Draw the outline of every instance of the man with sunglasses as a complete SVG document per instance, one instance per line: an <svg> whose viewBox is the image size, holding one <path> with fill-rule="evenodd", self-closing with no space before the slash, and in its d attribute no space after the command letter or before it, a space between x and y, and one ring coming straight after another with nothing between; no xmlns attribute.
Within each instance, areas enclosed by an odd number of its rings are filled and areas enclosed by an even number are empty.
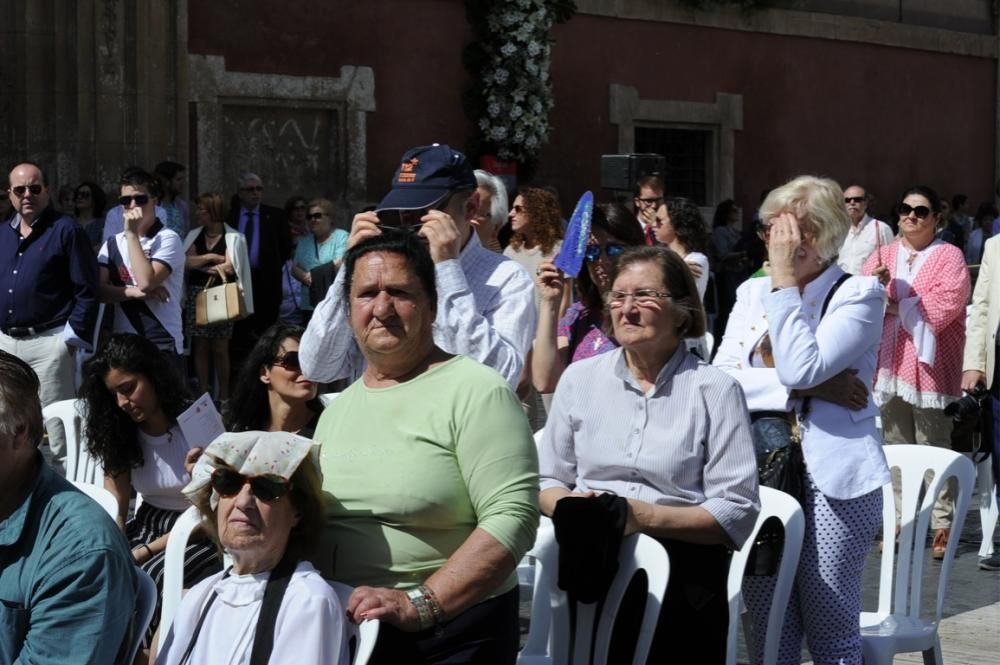
<svg viewBox="0 0 1000 665"><path fill-rule="evenodd" d="M663 179L656 175L648 175L639 179L635 187L633 203L634 203L636 217L643 227L645 244L652 246L656 244L655 229L657 222L657 214L664 202L665 190Z"/></svg>
<svg viewBox="0 0 1000 665"><path fill-rule="evenodd" d="M515 390L537 326L532 277L517 262L483 247L471 223L480 207L475 174L466 156L446 145L435 144L411 149L404 154L392 182L392 188L374 212L361 212L353 218L348 251L364 239L379 235L383 227L407 228L426 241L435 266L439 305L434 327L434 342L445 351L468 356L498 371ZM314 381L329 382L343 378L358 378L365 363L350 330L343 293L344 273L339 274L324 300L316 307L300 346L303 374Z"/></svg>
<svg viewBox="0 0 1000 665"><path fill-rule="evenodd" d="M858 185L852 185L844 190L844 202L852 222L839 253L837 264L845 271L853 275L860 275L865 261L877 247L890 244L894 238L891 228L883 222L874 218L867 214L868 195L865 189Z"/></svg>
<svg viewBox="0 0 1000 665"><path fill-rule="evenodd" d="M239 175L236 197L238 204L230 210L227 223L245 235L248 248L253 299L253 314L235 323L230 350L231 358L243 358L248 355L258 337L268 328L278 320L283 296L282 289L283 267L292 254L291 234L282 209L262 203L264 187L261 178L253 173L246 172Z"/></svg>
<svg viewBox="0 0 1000 665"><path fill-rule="evenodd" d="M22 162L13 167L9 175L9 200L16 212L11 220L0 225L0 349L19 357L29 364L40 378L42 406L75 396L73 348L89 348L97 313L96 293L98 270L93 250L85 232L71 218L56 211L50 204L50 195L46 175L36 163ZM65 438L61 426L55 426L49 432L49 446L56 459L65 456Z"/></svg>
<svg viewBox="0 0 1000 665"><path fill-rule="evenodd" d="M151 192L155 186L156 177L146 172L133 170L124 175L120 182L120 204L124 210L124 230L105 242L98 254L101 300L115 304L114 332L140 333L175 361L183 376L183 363L180 355L183 350L181 306L185 258L182 241L177 233L167 228L155 214L156 204Z"/></svg>

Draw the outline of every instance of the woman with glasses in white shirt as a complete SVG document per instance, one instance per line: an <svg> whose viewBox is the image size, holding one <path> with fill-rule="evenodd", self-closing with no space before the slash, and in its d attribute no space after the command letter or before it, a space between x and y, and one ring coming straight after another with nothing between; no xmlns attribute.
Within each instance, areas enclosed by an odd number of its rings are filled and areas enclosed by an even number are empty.
<svg viewBox="0 0 1000 665"><path fill-rule="evenodd" d="M689 352L682 339L704 335L704 314L693 277L683 259L664 247L632 247L619 255L616 275L605 298L614 335L621 348L567 366L557 388L539 452L542 512L550 516L564 497L611 493L627 499L626 535L640 531L661 541L670 556L672 574L648 662L724 663L729 612L726 585L731 549L741 547L752 529L759 510L757 480L748 413L738 383ZM622 654L622 639L612 643L612 653Z"/></svg>
<svg viewBox="0 0 1000 665"><path fill-rule="evenodd" d="M786 424L785 431L800 441L806 469L801 500L806 520L805 539L781 638L779 664L799 663L803 633L816 664L861 664L861 640L858 618L861 607L861 580L866 554L882 521L882 486L890 479L876 424L877 409L867 393L873 378L881 333L884 290L873 277L849 277L835 262L850 223L840 186L832 180L801 176L770 192L760 211L770 262L770 275L742 283L714 364L736 378L743 387L757 436L764 418ZM754 620L756 636L764 633L775 577L764 575L744 579L744 598ZM750 649L755 662L761 661L762 639ZM754 440L760 446L777 442Z"/></svg>

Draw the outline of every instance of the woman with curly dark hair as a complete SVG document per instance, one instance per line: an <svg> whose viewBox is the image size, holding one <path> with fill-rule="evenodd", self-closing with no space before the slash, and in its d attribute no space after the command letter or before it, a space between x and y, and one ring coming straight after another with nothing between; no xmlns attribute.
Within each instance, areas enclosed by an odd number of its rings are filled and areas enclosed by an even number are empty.
<svg viewBox="0 0 1000 665"><path fill-rule="evenodd" d="M626 248L645 244L645 240L642 228L634 215L619 204L603 204L594 206L591 227L591 233L585 255L585 265L575 279L579 301L572 304L560 320L559 305L566 278L550 261L540 266L536 282L542 301L531 362L533 385L542 394L553 392L564 370L570 363L617 348L615 340L605 334L605 319L604 296L611 284L615 260Z"/></svg>
<svg viewBox="0 0 1000 665"><path fill-rule="evenodd" d="M564 234L561 219L561 213L557 197L548 190L532 187L521 189L509 214L512 234L509 244L503 254L516 261L526 268L530 274L536 274L542 262L549 260L559 252ZM536 306L540 303L536 293Z"/></svg>
<svg viewBox="0 0 1000 665"><path fill-rule="evenodd" d="M118 500L118 524L124 529L137 564L161 585L167 539L177 518L190 506L182 491L190 479L185 467L185 460L192 445L208 445L208 441L188 442L177 423L177 418L189 404L188 395L172 361L149 340L136 334L115 334L85 365L80 395L84 405L83 418L88 451L102 463L105 476L104 485ZM220 569L220 562L213 544L204 539L192 539L185 552L185 588ZM133 488L143 499L131 520L126 521Z"/></svg>
<svg viewBox="0 0 1000 665"><path fill-rule="evenodd" d="M302 375L298 358L299 341L304 331L303 327L279 323L266 330L259 339L244 364L238 377L228 411L229 426L232 431L258 430L293 432L310 439L324 407L317 396L319 386Z"/></svg>
<svg viewBox="0 0 1000 665"><path fill-rule="evenodd" d="M703 301L709 277L709 260L707 254L709 243L709 236L704 220L698 207L693 200L682 197L670 198L657 212L654 224L654 230L657 241L667 246L681 257L689 267L695 279L699 296Z"/></svg>

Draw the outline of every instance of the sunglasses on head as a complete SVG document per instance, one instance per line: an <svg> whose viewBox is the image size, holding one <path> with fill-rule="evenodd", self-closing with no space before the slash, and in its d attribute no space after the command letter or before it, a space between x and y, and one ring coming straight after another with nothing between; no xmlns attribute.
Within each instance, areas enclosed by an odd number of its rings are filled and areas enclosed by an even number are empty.
<svg viewBox="0 0 1000 665"><path fill-rule="evenodd" d="M847 204L855 203L858 204L865 202L865 196L846 197L846 195L844 199L846 205Z"/></svg>
<svg viewBox="0 0 1000 665"><path fill-rule="evenodd" d="M587 244L584 256L587 262L592 263L597 262L603 252L609 259L614 259L625 251L625 247L619 244L609 243L603 247L596 244Z"/></svg>
<svg viewBox="0 0 1000 665"><path fill-rule="evenodd" d="M26 191L35 196L40 195L43 189L42 185L36 184L30 185L20 185L12 187L11 190L17 198L21 198L25 195Z"/></svg>
<svg viewBox="0 0 1000 665"><path fill-rule="evenodd" d="M291 482L268 476L245 476L230 469L216 469L212 474L211 483L214 490L222 497L231 497L239 494L245 484L249 483L253 494L257 498L265 502L272 502L288 494L291 488Z"/></svg>
<svg viewBox="0 0 1000 665"><path fill-rule="evenodd" d="M251 186L241 187L240 190L241 191L249 193L254 192L262 192L264 188L260 185Z"/></svg>
<svg viewBox="0 0 1000 665"><path fill-rule="evenodd" d="M296 351L290 351L273 359L272 364L290 370L297 371L301 371L301 368L299 360L299 353Z"/></svg>
<svg viewBox="0 0 1000 665"><path fill-rule="evenodd" d="M147 204L150 199L149 195L142 194L132 196L124 195L119 198L119 202L121 206L126 208L130 207L133 201L134 201L136 205L141 207Z"/></svg>
<svg viewBox="0 0 1000 665"><path fill-rule="evenodd" d="M917 219L924 219L930 215L932 211L929 207L921 205L915 206L911 206L905 203L901 203L899 207L899 213L901 217L907 216L912 212Z"/></svg>

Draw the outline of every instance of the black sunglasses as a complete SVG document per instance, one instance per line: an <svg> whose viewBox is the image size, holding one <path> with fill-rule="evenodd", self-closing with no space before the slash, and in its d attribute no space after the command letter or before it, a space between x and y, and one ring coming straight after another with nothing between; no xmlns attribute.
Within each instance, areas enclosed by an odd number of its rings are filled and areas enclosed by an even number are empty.
<svg viewBox="0 0 1000 665"><path fill-rule="evenodd" d="M600 245L592 244L587 245L585 251L585 258L587 262L592 263L598 261L603 252L609 259L613 259L624 252L625 247L619 244L609 243L602 248Z"/></svg>
<svg viewBox="0 0 1000 665"><path fill-rule="evenodd" d="M43 189L42 185L36 184L26 186L22 185L15 186L10 189L18 199L22 198L25 194L25 192L29 192L34 196L40 195Z"/></svg>
<svg viewBox="0 0 1000 665"><path fill-rule="evenodd" d="M857 196L853 197L844 197L845 204L857 203L859 204L864 202L866 197L862 196Z"/></svg>
<svg viewBox="0 0 1000 665"><path fill-rule="evenodd" d="M229 469L217 469L212 473L211 484L215 491L222 497L231 497L239 494L245 484L249 483L253 494L257 498L265 502L272 502L288 494L291 488L291 482L266 476L245 476Z"/></svg>
<svg viewBox="0 0 1000 665"><path fill-rule="evenodd" d="M128 208L132 204L133 200L137 206L143 206L147 204L150 199L149 195L143 194L137 194L139 195L130 196L124 195L119 198L119 202L122 207Z"/></svg>
<svg viewBox="0 0 1000 665"><path fill-rule="evenodd" d="M290 370L297 371L301 371L301 368L299 360L299 353L296 351L290 351L273 359L272 364Z"/></svg>
<svg viewBox="0 0 1000 665"><path fill-rule="evenodd" d="M932 212L930 208L926 206L920 205L914 207L902 202L899 207L899 213L901 217L907 216L912 212L917 219L925 219Z"/></svg>
<svg viewBox="0 0 1000 665"><path fill-rule="evenodd" d="M321 220L324 215L324 213L312 213L307 215L307 219L310 220Z"/></svg>

